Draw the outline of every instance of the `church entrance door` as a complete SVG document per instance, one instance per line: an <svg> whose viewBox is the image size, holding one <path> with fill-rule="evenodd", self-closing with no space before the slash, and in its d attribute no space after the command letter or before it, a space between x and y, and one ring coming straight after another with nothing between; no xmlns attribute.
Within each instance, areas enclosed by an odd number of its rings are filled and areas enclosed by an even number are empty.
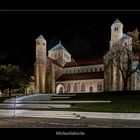
<svg viewBox="0 0 140 140"><path fill-rule="evenodd" d="M64 86L62 84L58 84L60 85L57 85L56 89L56 93L64 93L65 91Z"/></svg>
<svg viewBox="0 0 140 140"><path fill-rule="evenodd" d="M93 92L93 87L90 87L89 90L89 92Z"/></svg>
<svg viewBox="0 0 140 140"><path fill-rule="evenodd" d="M63 93L63 87L61 87L59 91L59 93Z"/></svg>

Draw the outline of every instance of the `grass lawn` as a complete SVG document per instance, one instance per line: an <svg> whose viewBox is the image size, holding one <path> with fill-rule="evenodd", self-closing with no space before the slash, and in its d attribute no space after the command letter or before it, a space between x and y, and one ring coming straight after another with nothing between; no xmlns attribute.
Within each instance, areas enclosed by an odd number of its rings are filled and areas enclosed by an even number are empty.
<svg viewBox="0 0 140 140"><path fill-rule="evenodd" d="M132 112L139 112L140 114L140 92L138 92L132 93L134 92L128 93L119 93L115 92L117 93L110 93L104 94L106 93L87 94L81 95L83 94L75 95L77 96L71 98L71 100L109 100L112 102L110 103L88 103L72 104L72 106L69 110L79 111L96 112L127 112L125 113Z"/></svg>
<svg viewBox="0 0 140 140"><path fill-rule="evenodd" d="M119 92L101 93L78 93L74 95L76 96L71 96L71 98L69 99L54 99L57 100L63 100L80 101L102 101L100 100L107 101L111 101L111 103L73 103L71 104L71 108L67 109L57 109L53 108L48 110L58 110L75 111L79 111L96 112L119 112L117 113L123 112L128 113L130 112L137 113L135 112L140 113L140 91L133 91L129 92L125 92L127 93ZM7 97L0 97L0 102L4 102L2 101ZM64 96L67 94L63 94ZM67 95L68 97L68 94Z"/></svg>

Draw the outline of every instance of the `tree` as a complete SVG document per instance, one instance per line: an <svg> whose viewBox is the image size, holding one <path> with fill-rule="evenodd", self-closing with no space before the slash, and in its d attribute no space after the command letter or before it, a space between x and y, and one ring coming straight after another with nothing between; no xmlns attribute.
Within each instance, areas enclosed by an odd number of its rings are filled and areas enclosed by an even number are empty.
<svg viewBox="0 0 140 140"><path fill-rule="evenodd" d="M9 66L1 65L0 68L0 89L3 93L4 90L9 90L9 95L11 98L11 91L15 89L24 89L28 87L31 81L31 79L29 75L28 74L24 74L19 68L18 66L8 65Z"/></svg>
<svg viewBox="0 0 140 140"><path fill-rule="evenodd" d="M114 46L112 46L111 50L106 54L104 58L105 60L105 69L106 71L107 67L111 66L111 65L115 67L117 71L119 71L120 74L123 82L123 91L126 91L127 90L129 78L130 78L132 74L136 72L140 67L139 58L140 58L138 54L134 54L134 52L132 50L132 46L127 44L123 45L121 42L119 43L114 44ZM134 56L136 56L136 58L134 61Z"/></svg>

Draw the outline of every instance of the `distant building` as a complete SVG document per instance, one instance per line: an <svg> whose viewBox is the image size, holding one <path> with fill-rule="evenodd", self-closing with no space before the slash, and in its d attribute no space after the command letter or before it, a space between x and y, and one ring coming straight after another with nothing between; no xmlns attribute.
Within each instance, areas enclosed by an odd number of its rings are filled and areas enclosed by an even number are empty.
<svg viewBox="0 0 140 140"><path fill-rule="evenodd" d="M73 60L72 61L71 55L64 47L60 41L56 46L55 46L47 52L47 42L44 37L41 35L36 39L36 61L34 64L35 71L34 80L34 92L37 93L80 93L80 92L84 93L91 92L89 93L96 92L111 91L122 90L122 80L117 72L115 67L111 66L108 69L104 70L105 65L106 61L105 57L109 54L108 53L102 58L92 61L81 61L77 62ZM109 52L112 51L113 45L120 40L123 40L122 43L127 43L130 48L132 49L133 44L135 43L139 44L139 38L138 40L139 33L137 29L136 30L132 32L128 32L128 34L124 34L123 31L123 25L118 19L112 24L111 29L111 38ZM129 84L130 90L139 90L140 88L140 75L137 71L132 75L132 79ZM133 62L137 61L135 58ZM33 87L32 90L33 92Z"/></svg>

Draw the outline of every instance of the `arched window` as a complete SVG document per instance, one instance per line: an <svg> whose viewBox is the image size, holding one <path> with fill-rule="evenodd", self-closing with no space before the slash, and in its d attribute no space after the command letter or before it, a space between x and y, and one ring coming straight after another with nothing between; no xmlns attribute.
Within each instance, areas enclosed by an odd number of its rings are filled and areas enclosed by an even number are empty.
<svg viewBox="0 0 140 140"><path fill-rule="evenodd" d="M97 84L97 90L98 92L102 92L102 84L103 83L99 82Z"/></svg>
<svg viewBox="0 0 140 140"><path fill-rule="evenodd" d="M83 82L81 85L81 92L85 92L85 84Z"/></svg>
<svg viewBox="0 0 140 140"><path fill-rule="evenodd" d="M40 42L36 42L37 45L40 45Z"/></svg>
<svg viewBox="0 0 140 140"><path fill-rule="evenodd" d="M68 82L67 88L67 92L70 92L71 86Z"/></svg>
<svg viewBox="0 0 140 140"><path fill-rule="evenodd" d="M89 92L93 92L93 87L90 87L89 90Z"/></svg>
<svg viewBox="0 0 140 140"><path fill-rule="evenodd" d="M77 72L79 73L79 69Z"/></svg>
<svg viewBox="0 0 140 140"><path fill-rule="evenodd" d="M75 83L74 86L74 92L77 92L77 83Z"/></svg>
<svg viewBox="0 0 140 140"><path fill-rule="evenodd" d="M115 27L114 30L117 31L118 31L118 27Z"/></svg>

